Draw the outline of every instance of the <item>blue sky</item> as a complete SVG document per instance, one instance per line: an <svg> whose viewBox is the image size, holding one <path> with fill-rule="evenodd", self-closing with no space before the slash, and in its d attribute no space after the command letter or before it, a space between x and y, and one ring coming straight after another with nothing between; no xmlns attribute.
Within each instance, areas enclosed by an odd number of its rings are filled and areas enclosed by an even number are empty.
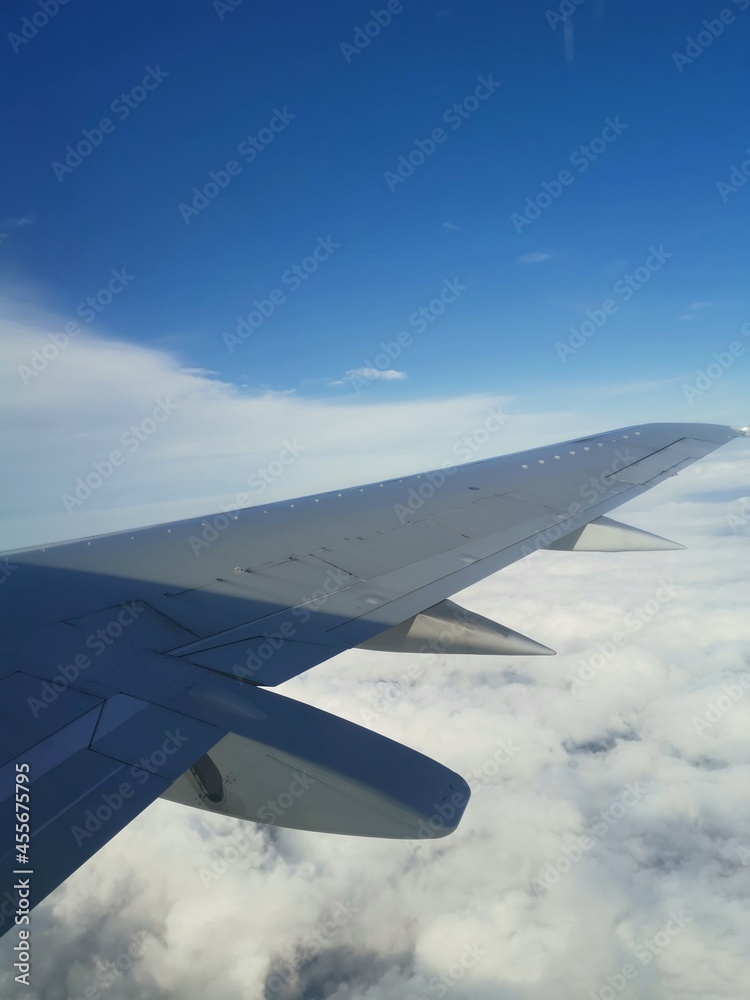
<svg viewBox="0 0 750 1000"><path fill-rule="evenodd" d="M721 196L716 185L749 155L750 137L740 101L750 74L746 59L750 12L730 0L724 25L718 3L647 4L585 0L579 6L536 3L437 5L415 0L391 4L391 20L359 52L347 47L384 4L352 2L282 5L268 2L88 3L71 0L25 41L18 40L23 18L40 9L32 3L3 11L6 54L0 73L9 102L2 179L4 227L0 261L2 286L69 319L122 268L133 278L96 319L99 335L169 350L183 363L253 391L261 387L329 398L352 393L344 373L362 368L404 329L414 338L391 368L401 374L367 387L385 401L470 392L520 393L564 405L602 387L648 384L641 396L676 378L675 406L682 381L726 348L749 318L746 188ZM277 288L285 299L231 354L222 336ZM563 362L558 348L609 297L615 314ZM448 280L466 288L426 329L409 325L409 316L435 298ZM387 175L438 127L445 137L408 178L389 184ZM238 173L198 214L179 211L231 159ZM340 245L296 289L281 278L328 238ZM733 407L747 392L747 362L741 357L723 382L729 423L743 418ZM645 264L653 246L671 254L626 301L615 283ZM567 169L571 180L520 232L513 220ZM55 167L104 117L110 130L78 165ZM704 28L704 18L722 30L691 62L676 58ZM501 83L464 107L463 119L450 112L487 79ZM273 141L249 154L247 140L272 123ZM575 153L597 139L598 156ZM603 141L607 120L622 124Z"/></svg>

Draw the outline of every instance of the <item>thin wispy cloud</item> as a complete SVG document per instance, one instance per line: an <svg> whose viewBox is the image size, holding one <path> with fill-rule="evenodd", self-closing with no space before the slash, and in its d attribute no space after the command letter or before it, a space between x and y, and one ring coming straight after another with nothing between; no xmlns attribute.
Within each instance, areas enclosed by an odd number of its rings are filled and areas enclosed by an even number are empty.
<svg viewBox="0 0 750 1000"><path fill-rule="evenodd" d="M9 239L11 232L20 228L27 226L32 225L33 221L29 216L15 218L10 218L0 221L0 244L6 240Z"/></svg>
<svg viewBox="0 0 750 1000"><path fill-rule="evenodd" d="M613 396L635 394L649 392L669 386L673 386L682 379L681 375L670 378L634 381L617 385L609 386L601 390L600 395L607 396Z"/></svg>
<svg viewBox="0 0 750 1000"><path fill-rule="evenodd" d="M574 58L574 30L570 18L566 18L563 28L563 34L565 57L566 61L571 62Z"/></svg>
<svg viewBox="0 0 750 1000"><path fill-rule="evenodd" d="M695 312L712 307L713 303L707 300L698 300L691 303L688 308L691 311L683 315L679 318L682 320L693 320Z"/></svg>
<svg viewBox="0 0 750 1000"><path fill-rule="evenodd" d="M0 221L0 229L10 229L19 228L33 224L34 220L29 216L23 216L16 218L10 218Z"/></svg>
<svg viewBox="0 0 750 1000"><path fill-rule="evenodd" d="M445 220L442 224L442 228L448 230L460 230L462 227L453 223Z"/></svg>
<svg viewBox="0 0 750 1000"><path fill-rule="evenodd" d="M407 373L392 369L379 369L365 366L347 371L342 379L331 380L327 383L329 387L352 386L362 387L363 383L371 383L375 381L399 381L407 379Z"/></svg>
<svg viewBox="0 0 750 1000"><path fill-rule="evenodd" d="M542 251L532 252L526 253L518 257L518 262L525 264L533 264L540 263L551 258L552 254Z"/></svg>
<svg viewBox="0 0 750 1000"><path fill-rule="evenodd" d="M386 381L399 380L404 380L408 377L405 372L392 369L382 370L369 367L364 367L347 371L347 376L355 377L356 376L372 380L382 380Z"/></svg>

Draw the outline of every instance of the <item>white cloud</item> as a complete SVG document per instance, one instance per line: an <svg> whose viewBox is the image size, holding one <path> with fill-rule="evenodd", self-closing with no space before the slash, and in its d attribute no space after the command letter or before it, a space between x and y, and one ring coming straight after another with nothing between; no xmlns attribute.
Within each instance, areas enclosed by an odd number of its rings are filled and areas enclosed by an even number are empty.
<svg viewBox="0 0 750 1000"><path fill-rule="evenodd" d="M327 384L331 389L340 386L346 386L351 389L363 389L372 382L403 382L407 377L406 372L401 372L393 368L370 368L364 366L360 368L351 368L345 373L343 378L331 379Z"/></svg>
<svg viewBox="0 0 750 1000"><path fill-rule="evenodd" d="M531 252L521 255L518 259L519 262L526 264L532 264L539 263L551 258L551 254L547 252L538 251L536 252Z"/></svg>
<svg viewBox="0 0 750 1000"><path fill-rule="evenodd" d="M673 386L678 382L684 380L684 376L676 376L671 378L643 380L611 385L601 390L602 395L609 396L639 394L649 392L669 386Z"/></svg>
<svg viewBox="0 0 750 1000"><path fill-rule="evenodd" d="M19 228L33 224L33 218L29 216L21 216L23 217L7 218L1 221L0 222L0 229Z"/></svg>
<svg viewBox="0 0 750 1000"><path fill-rule="evenodd" d="M415 657L353 651L292 680L283 692L407 743L467 776L475 791L460 829L448 839L419 844L306 834L236 823L157 801L35 911L33 985L22 993L31 1000L82 996L87 988L121 1000L152 995L171 1000L325 997L329 1000L400 1000L411 995L531 1000L599 995L632 968L632 995L657 1000L737 999L750 995L750 811L746 777L750 759L750 689L700 733L694 724L750 670L747 574L750 552L750 511L739 501L750 472L748 449L739 441L618 511L615 516L690 545L687 551L619 554L541 553L460 594L458 601L558 649L557 658ZM267 493L270 499L442 464L456 436L480 425L488 407L507 403L483 396L382 405L334 403L268 394L250 397L203 374L183 371L167 353L92 338L76 340L25 387L14 369L44 334L15 324L1 330L3 425L18 428L3 438L12 495L6 502L6 531L30 535L43 518L58 531L96 521L104 531L147 517L183 516L227 497L288 438L298 438L308 450ZM74 518L54 512L69 477L115 445L121 433L166 395L179 407ZM522 414L512 416L479 457L596 429L589 414ZM0 994L12 997L12 933L0 941ZM110 987L101 978L136 941L137 959ZM239 858L207 885L205 877L223 857L232 836ZM500 740L513 753L496 756Z"/></svg>
<svg viewBox="0 0 750 1000"><path fill-rule="evenodd" d="M442 224L442 228L448 230L460 230L462 227L453 223L445 220Z"/></svg>
<svg viewBox="0 0 750 1000"><path fill-rule="evenodd" d="M563 28L563 38L565 57L566 61L572 62L575 56L574 47L574 31L573 24L570 18L565 18Z"/></svg>
<svg viewBox="0 0 750 1000"><path fill-rule="evenodd" d="M404 400L384 406L373 394L338 401L310 399L285 392L248 393L199 371L183 369L170 353L81 333L60 350L48 338L48 330L60 330L60 322L48 317L44 325L17 320L0 322L0 415L7 432L1 440L7 467L14 470L0 498L0 549L14 548L216 511L248 488L248 479L272 462L286 441L296 440L303 450L298 460L250 501L255 503L349 485L454 461L452 443L483 425L489 411L505 403L499 395L477 394L447 399ZM125 459L90 497L68 513L64 499L98 462L105 461L114 449L123 453ZM171 414L131 450L132 430L149 421L160 399L175 408ZM511 449L506 427L484 444L477 457ZM377 370L361 369L366 378L395 377ZM34 357L40 370L31 375Z"/></svg>
<svg viewBox="0 0 750 1000"><path fill-rule="evenodd" d="M713 307L713 302L705 300L700 300L691 303L688 308L689 308L690 312L681 316L680 319L685 320L693 320L694 312Z"/></svg>
<svg viewBox="0 0 750 1000"><path fill-rule="evenodd" d="M346 374L349 377L360 377L372 381L381 380L385 381L400 380L404 380L408 377L405 372L391 369L378 369L367 367L362 367L357 369L348 370Z"/></svg>
<svg viewBox="0 0 750 1000"><path fill-rule="evenodd" d="M359 368L347 370L343 378L328 381L327 386L332 387L346 387L360 389L375 381L401 381L407 379L407 373L392 369L380 369L364 366Z"/></svg>

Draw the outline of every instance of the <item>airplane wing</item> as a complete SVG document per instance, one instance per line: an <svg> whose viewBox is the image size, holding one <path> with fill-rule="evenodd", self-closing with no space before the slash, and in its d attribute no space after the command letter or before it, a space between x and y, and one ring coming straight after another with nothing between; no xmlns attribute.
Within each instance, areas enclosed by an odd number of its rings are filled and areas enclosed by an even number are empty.
<svg viewBox="0 0 750 1000"><path fill-rule="evenodd" d="M605 515L749 429L703 424L648 424L621 429L511 455L279 503L4 554L0 638L0 865L0 934L30 905L37 903L158 796L230 816L309 830L387 837L441 837L456 828L470 795L465 781L448 768L384 737L267 689L352 647L397 651L516 655L552 653L546 646L451 603L450 596L538 549L620 551L677 547L672 542L611 520Z"/></svg>

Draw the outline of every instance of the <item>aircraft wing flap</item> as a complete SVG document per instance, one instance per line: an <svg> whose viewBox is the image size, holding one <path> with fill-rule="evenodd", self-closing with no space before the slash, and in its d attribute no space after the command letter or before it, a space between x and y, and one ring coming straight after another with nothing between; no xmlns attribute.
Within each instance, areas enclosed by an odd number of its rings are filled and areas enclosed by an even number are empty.
<svg viewBox="0 0 750 1000"><path fill-rule="evenodd" d="M716 445L709 442L688 438L683 438L621 469L613 472L607 477L618 482L643 485L659 480L667 473L674 474L714 450Z"/></svg>
<svg viewBox="0 0 750 1000"><path fill-rule="evenodd" d="M363 581L402 567L405 561L416 562L450 551L460 541L455 532L429 520L394 526L390 531L380 532L367 537L358 537L329 548L319 550L313 554L338 569L345 570Z"/></svg>
<svg viewBox="0 0 750 1000"><path fill-rule="evenodd" d="M477 539L496 536L501 529L509 533L509 539L515 540L529 533L530 527L537 523L547 523L553 511L533 500L525 498L516 493L507 493L502 495L470 502L465 505L440 514L431 515L430 521L470 539Z"/></svg>

